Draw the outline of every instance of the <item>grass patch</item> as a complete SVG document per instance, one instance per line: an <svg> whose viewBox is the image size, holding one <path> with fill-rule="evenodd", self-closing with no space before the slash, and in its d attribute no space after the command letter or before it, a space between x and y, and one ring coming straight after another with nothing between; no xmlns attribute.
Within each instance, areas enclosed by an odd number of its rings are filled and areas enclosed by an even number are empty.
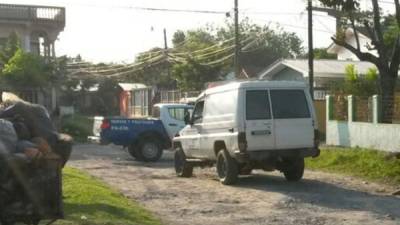
<svg viewBox="0 0 400 225"><path fill-rule="evenodd" d="M86 142L88 136L92 135L93 129L93 118L85 116L79 115L74 115L70 116L66 116L62 118L61 123L61 131L70 135L74 138L75 141L82 142Z"/></svg>
<svg viewBox="0 0 400 225"><path fill-rule="evenodd" d="M396 185L400 184L400 160L393 156L390 157L387 152L357 148L327 148L321 150L321 154L319 157L312 159L310 158L306 160L306 167L310 169L321 170L325 171L345 174L366 179L372 181L382 182Z"/></svg>
<svg viewBox="0 0 400 225"><path fill-rule="evenodd" d="M65 220L61 220L56 223L56 225L137 225L155 225L160 224L160 221L152 216L149 212L142 208L136 203L129 200L117 192L111 189L103 183L76 169L66 168L63 173L64 203Z"/></svg>

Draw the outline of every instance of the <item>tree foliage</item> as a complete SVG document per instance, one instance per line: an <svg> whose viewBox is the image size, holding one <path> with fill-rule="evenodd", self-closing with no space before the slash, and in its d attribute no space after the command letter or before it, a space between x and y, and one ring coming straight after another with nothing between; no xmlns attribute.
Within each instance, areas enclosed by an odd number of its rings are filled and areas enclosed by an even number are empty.
<svg viewBox="0 0 400 225"><path fill-rule="evenodd" d="M376 68L369 68L366 74L360 74L354 64L348 64L345 69L345 80L343 81L336 82L331 85L331 91L333 94L348 95L353 95L358 96L369 97L378 93L377 84L378 79L377 72Z"/></svg>
<svg viewBox="0 0 400 225"><path fill-rule="evenodd" d="M180 88L189 89L193 90L204 86L206 82L222 80L226 75L233 71L234 31L234 25L227 22L225 26L218 27L208 26L193 30L189 30L185 32L179 31L175 33L173 42L175 47L174 51L179 53L186 52L189 54L184 54L183 58L180 62L173 66L173 74ZM281 58L292 58L301 55L303 51L302 43L300 39L296 34L283 31L282 29L274 30L266 26L262 26L250 23L247 18L241 22L239 27L241 44L240 67L250 76L255 76L266 67Z"/></svg>
<svg viewBox="0 0 400 225"><path fill-rule="evenodd" d="M12 32L9 36L5 44L2 48L0 52L0 65L3 66L8 63L9 60L14 56L18 49L20 49L20 41L18 36L16 32Z"/></svg>
<svg viewBox="0 0 400 225"><path fill-rule="evenodd" d="M337 55L332 53L328 53L327 48L316 48L313 50L314 54L314 59L318 60L323 59L337 59ZM300 57L303 58L308 58L308 53L307 53Z"/></svg>
<svg viewBox="0 0 400 225"><path fill-rule="evenodd" d="M24 52L22 49L18 49L12 58L5 64L1 74L1 78L8 84L12 86L23 87L42 87L49 83L52 77L52 67L48 64L45 61L42 57L34 55L33 54Z"/></svg>
<svg viewBox="0 0 400 225"><path fill-rule="evenodd" d="M148 51L142 53L138 55L135 59L135 63L139 64L144 63L139 70L135 71L128 77L127 81L137 83L143 83L150 86L154 85L160 88L173 88L175 82L171 75L171 65L168 59L165 49L157 48L153 48Z"/></svg>
<svg viewBox="0 0 400 225"><path fill-rule="evenodd" d="M393 101L400 62L400 35L399 31L400 21L400 5L399 0L394 0L393 4L395 11L395 15L385 16L383 13L378 0L371 0L372 4L372 11L363 11L360 7L360 0L318 0L326 6L337 10L342 17L342 31L351 28L353 32L356 42L355 46L346 42L346 39L341 34L344 32L339 32L335 37L331 37L334 43L345 48L357 56L361 60L371 62L377 67L379 74L379 91L384 100L382 106L384 118L384 122L391 122L393 115ZM372 41L365 46L370 50L376 50L377 56L371 52L364 52L360 46L359 33L361 28L366 31L367 35Z"/></svg>
<svg viewBox="0 0 400 225"><path fill-rule="evenodd" d="M216 67L211 67L200 64L192 59L188 58L188 60L186 63L176 64L173 68L173 72L177 81L177 83L180 89L188 91L193 90L200 90L204 89L207 82L216 81L221 79L223 74L221 72L220 68Z"/></svg>

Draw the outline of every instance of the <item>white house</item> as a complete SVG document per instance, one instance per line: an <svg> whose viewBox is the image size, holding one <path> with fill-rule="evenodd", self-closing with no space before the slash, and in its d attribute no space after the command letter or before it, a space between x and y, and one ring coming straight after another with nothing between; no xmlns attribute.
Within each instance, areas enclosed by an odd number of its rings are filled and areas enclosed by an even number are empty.
<svg viewBox="0 0 400 225"><path fill-rule="evenodd" d="M345 68L350 64L354 64L359 74L367 74L368 69L376 67L371 63L362 61L340 60L327 60L314 60L314 83L315 91L314 95L316 99L322 99L325 97L326 91L329 85L333 81L337 81L345 79ZM299 60L295 59L283 59L274 63L267 68L258 75L258 79L275 80L293 80L309 82L308 81L309 72L308 67L308 60L303 59Z"/></svg>
<svg viewBox="0 0 400 225"><path fill-rule="evenodd" d="M358 57L351 52L345 48L334 43L333 43L327 49L328 53L337 54L337 58L338 60L342 60L359 61ZM368 49L368 46L371 46L371 39L364 34L360 31L358 31L359 40L360 44L360 48L362 52L368 52L377 56L378 54L376 50L372 50ZM354 34L354 30L350 28L348 28L345 32L345 40L346 42L354 47L358 47L357 46L356 38Z"/></svg>

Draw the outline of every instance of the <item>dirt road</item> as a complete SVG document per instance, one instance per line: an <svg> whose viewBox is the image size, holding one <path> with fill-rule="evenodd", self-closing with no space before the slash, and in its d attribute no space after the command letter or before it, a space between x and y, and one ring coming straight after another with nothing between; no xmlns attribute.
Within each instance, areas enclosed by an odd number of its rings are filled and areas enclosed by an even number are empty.
<svg viewBox="0 0 400 225"><path fill-rule="evenodd" d="M172 153L167 152L159 163L143 163L134 161L126 152L119 147L88 145L75 146L74 153L69 165L78 168L83 169L121 191L124 195L137 201L160 217L165 224L176 225L195 225L214 224L223 225L234 224L303 225L337 225L341 224L384 225L400 224L400 198L388 195L392 191L389 187L373 184L352 178L318 172L306 171L304 180L297 183L288 183L281 174L256 171L254 175L241 178L238 184L234 186L223 186L216 179L215 169L195 169L193 178L177 178L174 173Z"/></svg>

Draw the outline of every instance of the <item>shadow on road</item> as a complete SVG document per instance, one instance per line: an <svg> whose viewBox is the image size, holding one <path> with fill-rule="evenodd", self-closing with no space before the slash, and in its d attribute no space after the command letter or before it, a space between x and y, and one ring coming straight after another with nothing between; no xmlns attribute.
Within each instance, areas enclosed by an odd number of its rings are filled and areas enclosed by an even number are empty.
<svg viewBox="0 0 400 225"><path fill-rule="evenodd" d="M304 203L308 203L320 206L334 209L358 211L369 211L377 214L388 215L396 218L400 218L400 199L392 196L383 196L371 194L364 192L347 189L333 184L309 179L304 179L299 182L288 182L282 177L267 175L252 175L254 176L242 177L236 187L252 189L264 191L281 193Z"/></svg>

